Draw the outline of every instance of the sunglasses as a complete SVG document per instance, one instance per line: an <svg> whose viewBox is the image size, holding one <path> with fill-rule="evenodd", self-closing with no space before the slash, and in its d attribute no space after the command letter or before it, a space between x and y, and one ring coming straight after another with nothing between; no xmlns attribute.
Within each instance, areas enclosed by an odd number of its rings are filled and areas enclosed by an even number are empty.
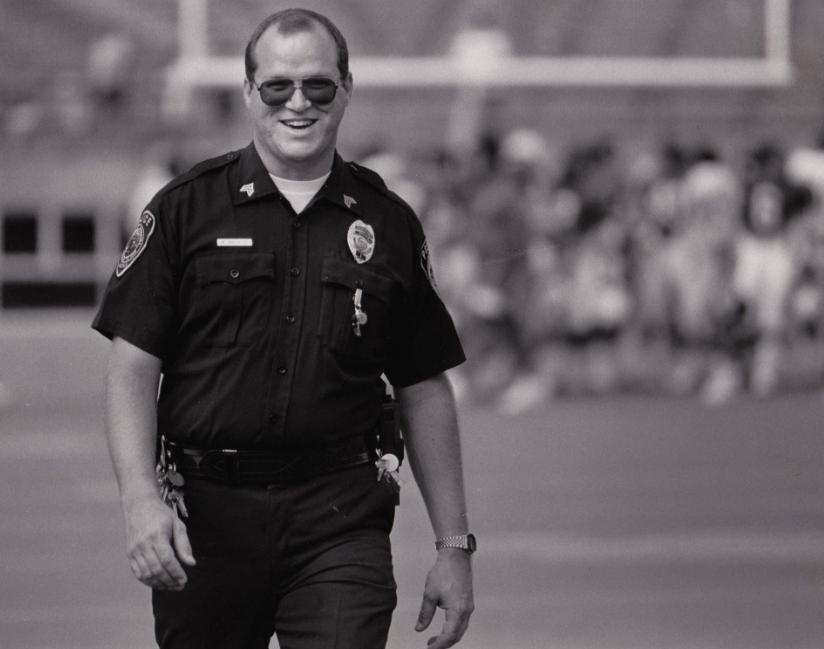
<svg viewBox="0 0 824 649"><path fill-rule="evenodd" d="M336 83L331 79L320 77L313 77L300 80L284 79L274 79L263 82L259 86L252 81L252 85L259 91L263 103L269 106L278 107L287 103L293 95L296 89L300 89L307 100L317 105L323 105L330 104L335 98L337 89L342 82Z"/></svg>

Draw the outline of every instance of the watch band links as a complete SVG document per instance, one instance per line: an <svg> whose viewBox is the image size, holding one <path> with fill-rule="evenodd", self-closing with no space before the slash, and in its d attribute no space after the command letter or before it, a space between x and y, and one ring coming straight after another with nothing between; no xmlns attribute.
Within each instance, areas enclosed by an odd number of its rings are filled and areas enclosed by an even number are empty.
<svg viewBox="0 0 824 649"><path fill-rule="evenodd" d="M470 534L465 535L447 536L439 539L434 543L437 550L448 548L462 549L471 554L471 553L475 551L475 541L474 536Z"/></svg>

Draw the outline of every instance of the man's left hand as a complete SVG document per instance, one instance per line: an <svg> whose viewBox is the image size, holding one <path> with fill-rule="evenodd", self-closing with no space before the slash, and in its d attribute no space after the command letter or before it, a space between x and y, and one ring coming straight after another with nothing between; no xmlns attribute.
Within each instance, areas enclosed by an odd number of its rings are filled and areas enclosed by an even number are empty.
<svg viewBox="0 0 824 649"><path fill-rule="evenodd" d="M443 608L445 612L445 622L440 635L431 637L427 643L430 649L445 649L458 643L467 629L470 616L474 609L471 566L470 556L464 550L452 548L440 550L435 564L427 576L421 610L415 628L419 633L429 627L437 608Z"/></svg>

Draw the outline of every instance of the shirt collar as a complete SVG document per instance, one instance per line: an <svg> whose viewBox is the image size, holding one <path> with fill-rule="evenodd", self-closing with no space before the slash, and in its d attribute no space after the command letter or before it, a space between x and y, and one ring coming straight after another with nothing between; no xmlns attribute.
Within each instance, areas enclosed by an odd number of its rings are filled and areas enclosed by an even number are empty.
<svg viewBox="0 0 824 649"><path fill-rule="evenodd" d="M351 175L350 163L345 162L336 151L334 158L332 171L325 184L318 193L313 201L324 199L337 204L354 213L361 214L358 199L360 192Z"/></svg>
<svg viewBox="0 0 824 649"><path fill-rule="evenodd" d="M239 205L267 195L279 193L260 157L252 141L248 146L241 150L237 173L234 184L234 204ZM312 201L313 203L321 199L329 200L355 213L361 214L358 200L359 190L351 175L350 163L346 163L336 151L334 158L332 170L326 182Z"/></svg>
<svg viewBox="0 0 824 649"><path fill-rule="evenodd" d="M240 205L267 195L278 193L276 188L257 152L253 141L248 146L241 150L233 187L233 200L235 205Z"/></svg>

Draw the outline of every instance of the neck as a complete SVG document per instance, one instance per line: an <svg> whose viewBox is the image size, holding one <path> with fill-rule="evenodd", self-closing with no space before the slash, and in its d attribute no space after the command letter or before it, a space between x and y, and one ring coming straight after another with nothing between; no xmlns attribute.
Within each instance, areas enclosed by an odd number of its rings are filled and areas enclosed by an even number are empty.
<svg viewBox="0 0 824 649"><path fill-rule="evenodd" d="M313 180L321 177L330 172L333 165L335 153L334 148L320 156L307 161L292 161L285 163L271 155L259 142L256 135L254 141L257 152L269 174L283 179L300 181Z"/></svg>

